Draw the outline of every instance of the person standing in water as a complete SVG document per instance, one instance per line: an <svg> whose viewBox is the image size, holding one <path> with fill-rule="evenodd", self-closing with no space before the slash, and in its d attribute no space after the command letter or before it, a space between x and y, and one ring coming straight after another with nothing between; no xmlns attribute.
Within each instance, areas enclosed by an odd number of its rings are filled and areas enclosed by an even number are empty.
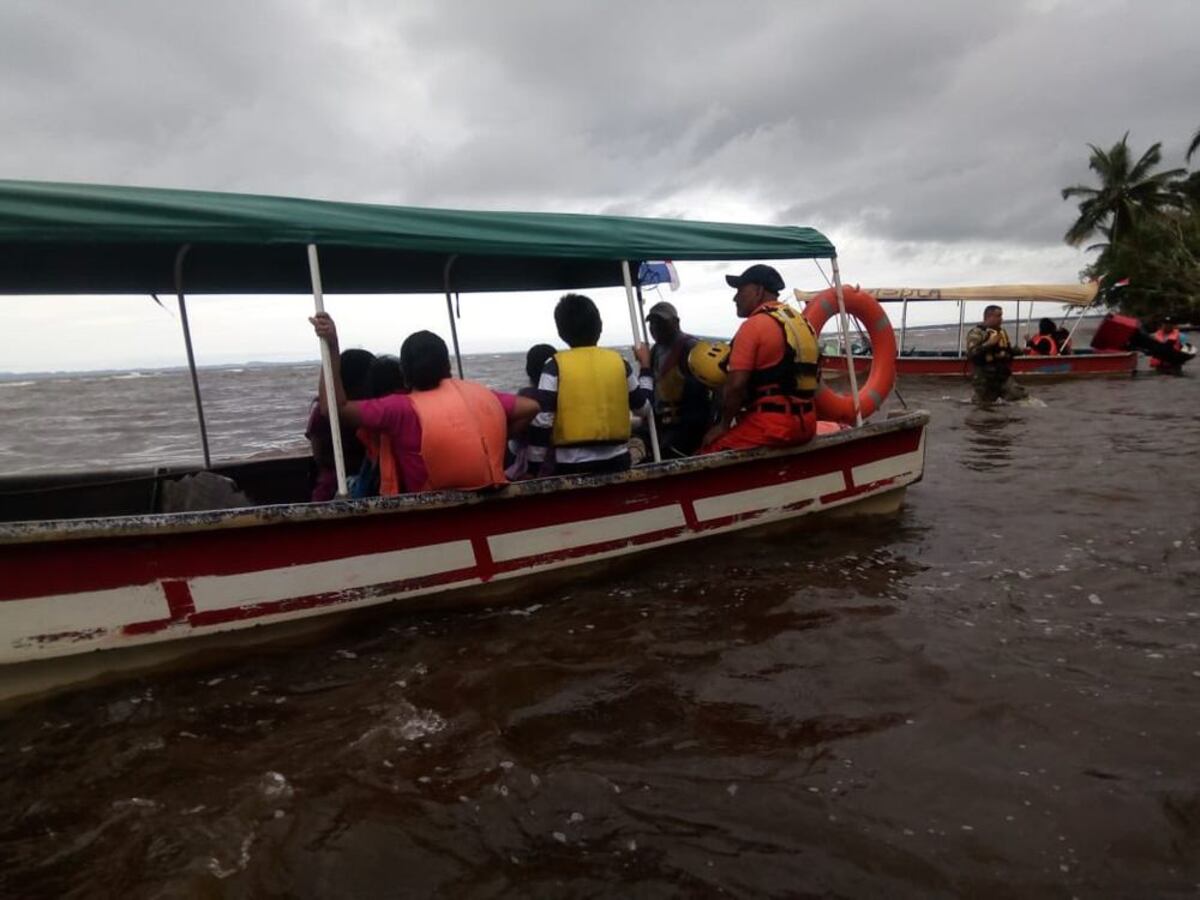
<svg viewBox="0 0 1200 900"><path fill-rule="evenodd" d="M1162 318L1159 329L1152 336L1159 342L1165 344L1172 350L1177 352L1183 350L1183 342L1181 333L1170 316ZM1160 374L1178 375L1182 373L1182 366L1154 357L1150 357L1149 362L1150 368Z"/></svg>
<svg viewBox="0 0 1200 900"><path fill-rule="evenodd" d="M994 402L1001 398L1010 401L1023 399L1028 396L1027 391L1012 378L1012 361L1013 353L1010 339L1002 324L1003 319L1002 308L996 305L990 305L985 308L982 322L971 329L966 338L966 353L974 368L973 382L974 386L973 401L978 404Z"/></svg>

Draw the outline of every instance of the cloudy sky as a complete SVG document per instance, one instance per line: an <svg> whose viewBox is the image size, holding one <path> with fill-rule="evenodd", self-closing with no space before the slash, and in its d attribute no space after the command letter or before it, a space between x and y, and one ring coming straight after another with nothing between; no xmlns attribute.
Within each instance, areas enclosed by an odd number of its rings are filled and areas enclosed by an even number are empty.
<svg viewBox="0 0 1200 900"><path fill-rule="evenodd" d="M812 225L835 241L846 280L875 285L937 286L1008 281L1074 281L1088 257L1060 242L1073 214L1059 188L1086 178L1087 142L1110 145L1127 130L1136 152L1161 139L1167 165L1175 167L1200 120L1199 4L1195 0L994 2L591 2L335 2L331 0L179 3L9 0L0 6L0 177L196 188L416 205L581 211ZM181 364L178 320L146 298L0 298L6 313L0 336L0 371ZM314 357L305 298L196 298L189 305L199 362ZM464 297L461 330L465 351L516 349L553 337L551 296ZM393 351L413 327L447 332L442 298L332 298L346 343ZM719 275L735 266L682 266L683 288L673 296L690 331L728 334L736 323ZM609 341L623 340L629 323L619 292L599 292ZM810 262L781 265L790 287L823 288L822 274Z"/></svg>

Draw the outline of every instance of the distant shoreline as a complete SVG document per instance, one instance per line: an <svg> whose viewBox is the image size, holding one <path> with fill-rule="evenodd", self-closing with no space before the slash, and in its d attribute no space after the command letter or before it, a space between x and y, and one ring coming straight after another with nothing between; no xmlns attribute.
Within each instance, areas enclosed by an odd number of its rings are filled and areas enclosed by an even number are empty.
<svg viewBox="0 0 1200 900"><path fill-rule="evenodd" d="M124 368L78 369L28 371L15 372L9 371L0 372L0 383L19 381L35 381L50 378L85 377L100 377L140 373L164 374L187 371L187 365L166 366L132 366ZM276 361L254 360L205 365L198 365L199 372L249 368L320 367L320 359L300 359ZM912 325L906 327L906 333L922 332L957 328L958 322L936 324ZM525 349L504 351L488 351L462 354L464 359L510 355L524 356ZM1085 319L1103 318L1104 313L1084 315ZM625 344L610 345L617 349L624 348ZM899 325L895 324L895 330L899 333Z"/></svg>

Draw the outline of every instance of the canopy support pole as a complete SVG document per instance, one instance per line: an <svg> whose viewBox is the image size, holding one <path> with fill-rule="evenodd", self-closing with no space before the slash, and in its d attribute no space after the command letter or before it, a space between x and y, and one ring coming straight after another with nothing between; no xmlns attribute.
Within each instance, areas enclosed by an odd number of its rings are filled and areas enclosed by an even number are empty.
<svg viewBox="0 0 1200 900"><path fill-rule="evenodd" d="M447 308L458 375L460 380L464 378L464 371L457 332L454 309L451 297L450 276L453 265L458 258L458 254L453 254L448 258L444 268L444 285Z"/></svg>
<svg viewBox="0 0 1200 900"><path fill-rule="evenodd" d="M963 344L963 337L965 317L965 303L962 299L958 301L959 309L958 340L958 355L965 355L965 350Z"/></svg>
<svg viewBox="0 0 1200 900"><path fill-rule="evenodd" d="M635 343L639 343L639 334L642 334L642 343L649 343L645 340L646 328L643 318L640 330L638 322L638 306L633 287L630 266L628 260L621 260L622 273L631 323L631 333ZM650 402L649 414L647 418L653 459L656 463L662 460L653 406L653 395Z"/></svg>
<svg viewBox="0 0 1200 900"><path fill-rule="evenodd" d="M861 426L863 422L860 405L858 384L852 344L849 335L848 319L845 307L843 286L836 256L832 256L831 263L835 292L838 305L840 328L847 365L854 411L857 425Z"/></svg>
<svg viewBox="0 0 1200 900"><path fill-rule="evenodd" d="M1072 327L1068 335L1067 341L1065 343L1069 344L1072 342L1075 332L1081 324L1085 314L1095 303L1094 301L1093 303L1080 309L1078 318ZM1060 353L1062 352L1062 348L1060 347Z"/></svg>
<svg viewBox="0 0 1200 900"><path fill-rule="evenodd" d="M1029 306L1028 317L1026 321L1026 341L1033 337L1033 315L1034 301L1030 299Z"/></svg>
<svg viewBox="0 0 1200 900"><path fill-rule="evenodd" d="M902 302L902 317L900 333L900 348L897 356L902 356L904 352L905 342L908 299L906 297Z"/></svg>
<svg viewBox="0 0 1200 900"><path fill-rule="evenodd" d="M190 376L199 425L205 469L211 469L211 461L209 444L198 379L183 288L183 262L191 247L191 243L182 245L176 255L174 263L174 278L181 324L184 338Z"/></svg>
<svg viewBox="0 0 1200 900"><path fill-rule="evenodd" d="M333 447L337 485L337 498L344 498L348 496L344 454L341 437L340 412L334 384L330 348L326 340L321 340L322 371ZM315 244L307 244L307 251L315 309L317 313L325 312L322 286L317 248Z"/></svg>

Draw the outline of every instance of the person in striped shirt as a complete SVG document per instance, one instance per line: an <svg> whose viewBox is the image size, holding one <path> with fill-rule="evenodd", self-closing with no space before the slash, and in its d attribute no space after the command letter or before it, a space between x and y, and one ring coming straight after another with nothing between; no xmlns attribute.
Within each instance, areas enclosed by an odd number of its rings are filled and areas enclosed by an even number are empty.
<svg viewBox="0 0 1200 900"><path fill-rule="evenodd" d="M639 342L632 350L640 368L636 374L619 352L597 347L603 324L598 310L591 298L570 292L561 298L554 311L557 332L570 349L559 352L545 362L538 381L536 398L542 408L531 424L528 435L530 447L554 447L555 474L600 474L624 471L630 468L631 413L640 416L648 415L653 392L649 347Z"/></svg>

